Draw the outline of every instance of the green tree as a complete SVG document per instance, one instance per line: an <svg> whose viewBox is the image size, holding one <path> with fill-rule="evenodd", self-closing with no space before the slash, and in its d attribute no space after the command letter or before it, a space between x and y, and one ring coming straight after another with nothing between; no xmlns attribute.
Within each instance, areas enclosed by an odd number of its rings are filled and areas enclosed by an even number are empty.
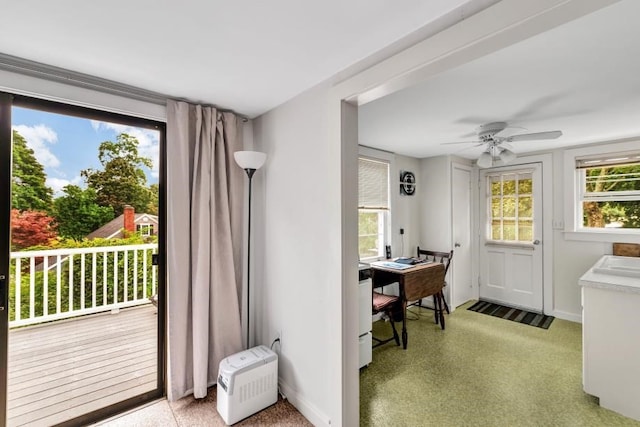
<svg viewBox="0 0 640 427"><path fill-rule="evenodd" d="M73 185L68 185L63 188L65 195L54 199L54 216L57 222L59 235L63 237L79 240L114 218L114 209L110 206L102 206L98 205L96 191L92 188L88 188L84 190L77 186Z"/></svg>
<svg viewBox="0 0 640 427"><path fill-rule="evenodd" d="M159 184L155 183L149 186L150 194L150 201L148 206L145 212L154 215L159 215Z"/></svg>
<svg viewBox="0 0 640 427"><path fill-rule="evenodd" d="M40 211L49 211L51 207L53 191L46 186L46 176L43 166L35 159L34 151L27 146L27 142L15 129L13 132L13 149L12 196L12 207L21 211L29 210Z"/></svg>
<svg viewBox="0 0 640 427"><path fill-rule="evenodd" d="M634 200L626 200L624 201L587 201L583 203L584 225L588 227L601 228L610 223L617 222L621 223L623 228L640 228L640 201ZM616 166L586 169L586 192L601 193L640 190L640 164L628 164Z"/></svg>
<svg viewBox="0 0 640 427"><path fill-rule="evenodd" d="M151 200L150 190L146 185L146 175L143 167L152 168L151 159L139 155L137 139L125 133L117 135L117 142L107 141L102 142L99 147L99 158L104 170L85 169L81 171L81 175L85 180L89 187L96 191L98 205L111 206L116 216L123 213L124 206L128 204L134 207L137 212L145 212Z"/></svg>

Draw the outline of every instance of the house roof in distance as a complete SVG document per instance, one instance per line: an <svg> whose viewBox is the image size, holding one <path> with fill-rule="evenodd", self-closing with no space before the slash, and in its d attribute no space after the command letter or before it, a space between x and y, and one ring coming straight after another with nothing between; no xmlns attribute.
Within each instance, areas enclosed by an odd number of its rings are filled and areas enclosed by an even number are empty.
<svg viewBox="0 0 640 427"><path fill-rule="evenodd" d="M123 237L122 231L124 228L124 214L122 214L86 236L87 239L102 238L118 238ZM137 224L143 223L144 224L153 223L158 224L158 216L145 213L136 213L134 219L134 223Z"/></svg>

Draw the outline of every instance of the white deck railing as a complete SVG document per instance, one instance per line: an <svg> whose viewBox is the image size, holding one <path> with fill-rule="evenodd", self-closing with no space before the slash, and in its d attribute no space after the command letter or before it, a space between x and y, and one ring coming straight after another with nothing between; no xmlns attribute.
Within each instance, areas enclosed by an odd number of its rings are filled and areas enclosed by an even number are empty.
<svg viewBox="0 0 640 427"><path fill-rule="evenodd" d="M157 244L138 245L11 252L10 299L9 303L10 327L29 325L83 315L149 303L149 297L156 294L157 286L157 267L151 264L152 254L157 254Z"/></svg>

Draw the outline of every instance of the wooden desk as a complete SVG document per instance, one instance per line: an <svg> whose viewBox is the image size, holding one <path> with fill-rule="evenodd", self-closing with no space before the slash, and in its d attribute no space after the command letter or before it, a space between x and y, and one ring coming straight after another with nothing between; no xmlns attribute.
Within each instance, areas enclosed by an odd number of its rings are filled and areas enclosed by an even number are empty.
<svg viewBox="0 0 640 427"><path fill-rule="evenodd" d="M373 289L395 283L399 283L399 294L402 305L402 338L403 348L407 349L406 310L408 301L415 301L428 296L434 295L434 303L437 308L438 300L438 295L444 285L444 265L440 263L425 263L401 270L371 265L371 275ZM444 316L441 309L439 312L439 319L442 329L444 329Z"/></svg>

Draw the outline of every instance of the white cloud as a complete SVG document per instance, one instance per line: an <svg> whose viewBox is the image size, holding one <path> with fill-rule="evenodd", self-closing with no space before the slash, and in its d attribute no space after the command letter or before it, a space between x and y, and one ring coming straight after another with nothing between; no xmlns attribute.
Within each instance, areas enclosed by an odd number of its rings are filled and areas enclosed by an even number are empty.
<svg viewBox="0 0 640 427"><path fill-rule="evenodd" d="M63 188L67 185L71 184L76 185L82 187L83 181L79 175L69 180L61 178L49 177L46 180L46 185L53 190L54 193L53 198L59 197L64 195Z"/></svg>
<svg viewBox="0 0 640 427"><path fill-rule="evenodd" d="M32 149L37 160L45 167L55 168L60 165L60 161L50 150L49 144L55 144L58 139L56 132L52 129L45 125L40 124L34 126L18 125L12 127L25 138L28 147Z"/></svg>
<svg viewBox="0 0 640 427"><path fill-rule="evenodd" d="M151 158L153 165L151 171L151 175L155 178L159 178L159 132L153 130L117 124L92 120L91 123L92 127L96 130L105 129L110 129L118 133L125 133L136 138L140 144L138 146L139 154L143 157Z"/></svg>

